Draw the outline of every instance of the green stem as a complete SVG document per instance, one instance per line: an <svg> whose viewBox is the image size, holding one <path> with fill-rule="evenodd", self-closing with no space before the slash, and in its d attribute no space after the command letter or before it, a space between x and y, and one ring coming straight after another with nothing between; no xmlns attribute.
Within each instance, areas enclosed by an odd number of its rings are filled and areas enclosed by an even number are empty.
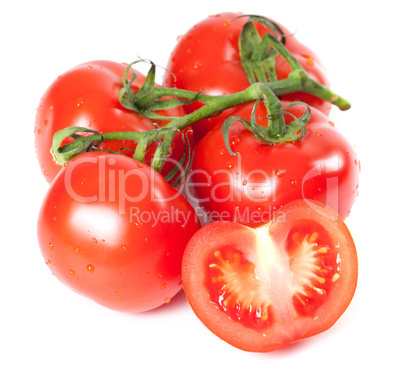
<svg viewBox="0 0 402 377"><path fill-rule="evenodd" d="M347 100L333 92L329 89L311 78L300 64L281 42L279 42L273 35L267 34L264 37L270 41L270 45L288 62L292 69L292 70L287 79L269 83L273 85L272 89L276 95L280 95L300 91L311 94L328 102L336 106L341 110L347 110L352 106Z"/></svg>
<svg viewBox="0 0 402 377"><path fill-rule="evenodd" d="M329 101L344 111L350 107L349 102L313 80L303 70L295 69L287 79L265 83L254 83L244 90L233 94L214 96L205 95L179 89L158 87L136 102L136 107L145 109L138 112L152 119L152 111L147 110L147 106L151 106L159 101L163 102L162 98L166 96L173 96L190 100L194 99L204 103L202 107L185 116L172 119L167 125L157 130L153 130L152 136L163 138L169 130L183 130L198 121L212 116L232 107L255 101L264 96L268 114L280 114L280 102L268 93L273 93L278 96L284 94L301 91L307 92ZM152 140L148 132L127 132L95 133L85 137L77 135L78 139L63 147L59 147L65 137L75 135L75 131L69 133L67 128L67 132L54 137L52 152L59 164L63 164L76 155L91 149L94 144L98 144L103 141L118 140L133 140L139 143L146 136L149 144ZM272 116L270 133L272 137L285 135L286 128L279 116ZM91 130L80 130L77 132L91 132ZM65 157L61 157L64 153Z"/></svg>

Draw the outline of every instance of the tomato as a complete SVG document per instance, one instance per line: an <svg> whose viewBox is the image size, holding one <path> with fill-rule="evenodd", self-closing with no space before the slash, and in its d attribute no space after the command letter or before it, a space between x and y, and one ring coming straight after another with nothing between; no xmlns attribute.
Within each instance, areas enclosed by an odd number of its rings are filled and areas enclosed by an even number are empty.
<svg viewBox="0 0 402 377"><path fill-rule="evenodd" d="M50 150L55 132L66 127L77 126L92 129L103 133L121 131L146 131L155 129L155 122L143 116L121 106L119 99L119 92L122 87L122 78L127 65L111 61L105 61L99 60L81 64L60 75L50 86L42 97L37 111L35 123L35 144L37 156L41 169L46 179L50 183L62 167L54 163ZM184 152L184 146L181 135L177 134L174 139L172 146L171 161L164 166L162 173L168 172L182 157ZM123 153L132 156L136 145L135 141L106 141L101 144L101 148L117 152L124 148ZM139 72L132 68L131 75L136 73L137 77L132 86L134 92L138 91L146 78ZM185 114L182 108L167 111L161 114L172 116L181 116ZM158 122L162 127L167 122ZM151 152L146 163L150 163ZM155 150L155 144L149 148Z"/></svg>
<svg viewBox="0 0 402 377"><path fill-rule="evenodd" d="M201 90L206 94L213 95L230 94L246 89L250 84L241 65L238 42L242 28L247 20L247 16L234 20L241 14L231 13L222 13L208 18L201 21L180 37L169 59L163 82L164 86L181 88L197 92ZM285 46L299 62L311 77L325 86L329 85L322 66L316 54L297 40L295 36L285 28L281 26L286 36ZM283 95L281 99L293 101L299 100L317 108L326 114L330 112L330 104L309 94L303 93L292 93L287 95ZM213 127L217 124L221 124L226 117L230 115L231 109L225 111L219 116L198 122L194 129L194 137L198 141ZM289 64L279 55L276 59L276 72L279 80L287 78L291 70ZM188 113L201 105L195 102L187 108ZM256 24L261 35L269 31L260 25Z"/></svg>
<svg viewBox="0 0 402 377"><path fill-rule="evenodd" d="M297 141L273 145L263 144L255 139L252 133L239 122L233 124L229 132L229 140L232 151L240 155L234 156L229 153L225 145L221 129L217 128L208 133L195 148L193 162L188 185L195 192L188 191L191 196L196 198L212 221L222 220L239 222L252 227L257 227L270 220L274 211L290 201L304 198L316 200L325 203L338 212L343 220L347 217L353 205L358 192L360 165L353 147L333 125L325 115L311 107L311 118L307 126L307 134ZM249 121L253 104L248 104L233 114ZM306 108L302 105L294 105L286 111L300 118ZM261 102L257 109L256 119L263 119L266 115L265 107ZM293 117L285 114L285 122L294 121Z"/></svg>
<svg viewBox="0 0 402 377"><path fill-rule="evenodd" d="M356 249L352 238L345 224L333 210L317 202L300 200L288 204L278 211L275 220L255 230L239 223L227 222L217 222L206 225L193 236L185 250L182 269L183 285L189 303L197 316L214 334L233 346L246 351L261 352L274 351L294 342L320 333L330 328L345 311L352 299L357 285L358 265Z"/></svg>
<svg viewBox="0 0 402 377"><path fill-rule="evenodd" d="M89 152L76 157L59 173L50 186L39 213L38 224L38 239L43 258L54 276L71 289L111 309L127 312L139 312L149 310L168 302L182 289L181 276L181 264L183 252L189 239L200 227L196 214L185 198L174 188L170 186L160 174L146 165L126 156L99 152Z"/></svg>

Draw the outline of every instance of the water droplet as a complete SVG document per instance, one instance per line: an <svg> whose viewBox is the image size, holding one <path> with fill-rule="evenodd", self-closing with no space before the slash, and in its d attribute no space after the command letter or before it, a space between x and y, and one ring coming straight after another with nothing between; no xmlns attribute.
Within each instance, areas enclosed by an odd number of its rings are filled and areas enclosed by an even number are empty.
<svg viewBox="0 0 402 377"><path fill-rule="evenodd" d="M148 237L145 237L144 242L146 243L150 242L149 241Z"/></svg>
<svg viewBox="0 0 402 377"><path fill-rule="evenodd" d="M307 65L312 66L314 66L314 61L313 57L310 56L306 61Z"/></svg>
<svg viewBox="0 0 402 377"><path fill-rule="evenodd" d="M48 245L49 249L53 249L53 243L49 243Z"/></svg>
<svg viewBox="0 0 402 377"><path fill-rule="evenodd" d="M290 181L291 185L292 185L296 187L298 184L296 180L292 180Z"/></svg>
<svg viewBox="0 0 402 377"><path fill-rule="evenodd" d="M276 175L279 177L283 176L285 173L285 171L281 169L279 169L276 171Z"/></svg>
<svg viewBox="0 0 402 377"><path fill-rule="evenodd" d="M323 135L319 132L317 132L316 134L317 136L321 136Z"/></svg>
<svg viewBox="0 0 402 377"><path fill-rule="evenodd" d="M126 245L122 245L121 248L123 250L127 250L127 246Z"/></svg>
<svg viewBox="0 0 402 377"><path fill-rule="evenodd" d="M90 264L88 264L87 267L87 271L91 273L95 272L94 271L94 266Z"/></svg>
<svg viewBox="0 0 402 377"><path fill-rule="evenodd" d="M74 270L70 270L69 273L71 276L75 276L75 274Z"/></svg>
<svg viewBox="0 0 402 377"><path fill-rule="evenodd" d="M257 211L261 212L265 209L264 208L263 206L259 206L255 209L257 209Z"/></svg>
<svg viewBox="0 0 402 377"><path fill-rule="evenodd" d="M197 60L198 61L194 62L193 68L196 70L200 68L202 66L201 62Z"/></svg>
<svg viewBox="0 0 402 377"><path fill-rule="evenodd" d="M48 125L48 121L46 118L43 123L45 126Z"/></svg>
<svg viewBox="0 0 402 377"><path fill-rule="evenodd" d="M170 303L171 299L171 297L167 297L164 301L164 303L167 303L165 304Z"/></svg>
<svg viewBox="0 0 402 377"><path fill-rule="evenodd" d="M78 107L82 106L84 104L84 100L82 98L78 98L77 101L77 103L76 103Z"/></svg>
<svg viewBox="0 0 402 377"><path fill-rule="evenodd" d="M230 21L228 20L227 20L223 22L223 26L226 27L230 25Z"/></svg>
<svg viewBox="0 0 402 377"><path fill-rule="evenodd" d="M166 289L167 288L167 284L165 283L164 283L161 285L161 289Z"/></svg>
<svg viewBox="0 0 402 377"><path fill-rule="evenodd" d="M231 145L235 145L239 143L240 141L239 137L237 136L233 136L231 139Z"/></svg>
<svg viewBox="0 0 402 377"><path fill-rule="evenodd" d="M139 168L143 168L144 165L140 163L137 163L137 167Z"/></svg>
<svg viewBox="0 0 402 377"><path fill-rule="evenodd" d="M50 265L51 264L51 260L50 259L45 262L46 265Z"/></svg>
<svg viewBox="0 0 402 377"><path fill-rule="evenodd" d="M222 157L225 153L225 150L224 149L220 149L219 153Z"/></svg>
<svg viewBox="0 0 402 377"><path fill-rule="evenodd" d="M90 65L88 66L87 67L88 70L92 70L94 68Z"/></svg>
<svg viewBox="0 0 402 377"><path fill-rule="evenodd" d="M333 121L329 121L329 124L334 127L335 125Z"/></svg>
<svg viewBox="0 0 402 377"><path fill-rule="evenodd" d="M242 183L244 187L245 186L246 186L248 182L247 183L247 179L245 179L245 181L244 179Z"/></svg>
<svg viewBox="0 0 402 377"><path fill-rule="evenodd" d="M96 244L98 244L98 242L96 238L93 238L93 242Z"/></svg>
<svg viewBox="0 0 402 377"><path fill-rule="evenodd" d="M75 249L75 253L76 251L77 253L80 251L79 247L76 247Z"/></svg>

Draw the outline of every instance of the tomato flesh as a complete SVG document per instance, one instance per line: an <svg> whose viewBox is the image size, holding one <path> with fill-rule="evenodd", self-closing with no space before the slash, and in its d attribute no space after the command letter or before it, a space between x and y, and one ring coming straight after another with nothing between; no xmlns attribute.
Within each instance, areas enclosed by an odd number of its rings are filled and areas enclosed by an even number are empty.
<svg viewBox="0 0 402 377"><path fill-rule="evenodd" d="M205 283L209 293L211 302L217 305L220 310L225 313L233 320L241 322L244 326L255 328L264 328L269 327L272 317L272 307L261 294L263 287L261 282L255 274L255 265L251 262L245 259L241 252L234 248L228 247L221 250L217 250L210 256L206 274L206 278Z"/></svg>
<svg viewBox="0 0 402 377"><path fill-rule="evenodd" d="M318 334L330 328L347 308L354 294L357 282L357 256L354 243L346 226L336 212L328 207L299 200L281 207L284 217L282 221L274 221L255 229L236 223L215 222L202 227L191 239L184 254L182 269L183 285L189 302L195 313L211 331L230 344L243 350L257 352L270 352L302 339Z"/></svg>
<svg viewBox="0 0 402 377"><path fill-rule="evenodd" d="M319 307L325 302L327 297L331 290L333 284L339 279L340 275L338 272L341 268L337 265L341 262L327 234L322 231L317 231L307 233L304 229L307 224L301 224L301 227L295 227L288 236L287 252L289 256L289 267L293 275L293 282L292 280L293 292L292 300L295 310L298 315L314 315ZM310 272L306 277L306 271Z"/></svg>

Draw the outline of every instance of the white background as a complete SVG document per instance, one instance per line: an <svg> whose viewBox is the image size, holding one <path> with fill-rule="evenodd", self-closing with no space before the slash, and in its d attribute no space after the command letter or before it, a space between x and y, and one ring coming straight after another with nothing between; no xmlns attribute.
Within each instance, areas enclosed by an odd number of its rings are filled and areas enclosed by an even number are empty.
<svg viewBox="0 0 402 377"><path fill-rule="evenodd" d="M372 372L377 375L400 376L401 300L401 189L397 180L401 172L401 78L398 54L401 34L395 1L267 1L205 0L198 2L182 1L26 1L3 1L0 10L1 65L0 74L1 185L0 328L0 376L8 376L84 376L210 376L268 375L273 376L354 376ZM124 63L140 56L165 65L178 36L209 15L223 11L239 11L269 16L294 31L299 39L315 51L326 67L333 89L351 101L352 109L344 113L334 108L330 117L355 145L362 164L360 195L347 221L358 248L360 271L358 289L350 307L333 328L323 334L270 354L250 354L231 347L210 333L195 317L182 293L161 309L138 315L121 314L101 307L67 289L53 277L42 259L36 238L36 224L38 211L48 186L41 174L34 152L33 135L35 113L40 97L57 76L77 64L96 59L109 59Z"/></svg>

